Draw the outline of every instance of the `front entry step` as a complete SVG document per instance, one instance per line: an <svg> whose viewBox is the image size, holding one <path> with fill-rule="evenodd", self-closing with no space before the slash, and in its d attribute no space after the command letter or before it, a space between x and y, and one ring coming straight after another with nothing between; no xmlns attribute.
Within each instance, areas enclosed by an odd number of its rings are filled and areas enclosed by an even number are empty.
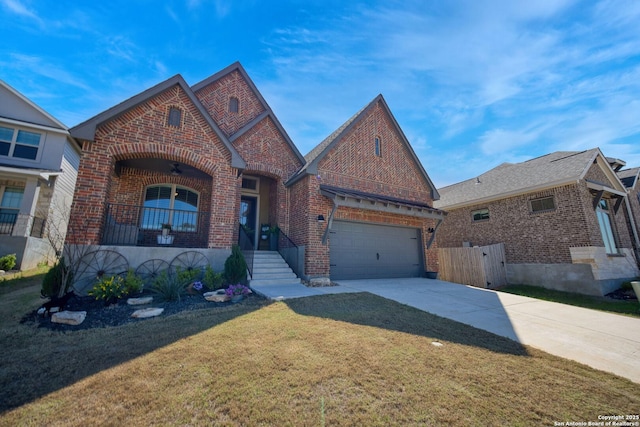
<svg viewBox="0 0 640 427"><path fill-rule="evenodd" d="M255 251L253 259L253 276L250 282L250 286L255 285L275 285L300 284L301 281L292 270L277 251Z"/></svg>

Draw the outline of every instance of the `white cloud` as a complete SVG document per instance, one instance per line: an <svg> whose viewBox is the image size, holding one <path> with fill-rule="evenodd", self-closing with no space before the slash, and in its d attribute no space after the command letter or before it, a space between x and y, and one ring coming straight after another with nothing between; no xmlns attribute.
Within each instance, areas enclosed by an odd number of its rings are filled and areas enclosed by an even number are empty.
<svg viewBox="0 0 640 427"><path fill-rule="evenodd" d="M44 21L32 10L22 2L19 0L1 0L4 8L13 13L22 17L30 19L36 22L41 27Z"/></svg>

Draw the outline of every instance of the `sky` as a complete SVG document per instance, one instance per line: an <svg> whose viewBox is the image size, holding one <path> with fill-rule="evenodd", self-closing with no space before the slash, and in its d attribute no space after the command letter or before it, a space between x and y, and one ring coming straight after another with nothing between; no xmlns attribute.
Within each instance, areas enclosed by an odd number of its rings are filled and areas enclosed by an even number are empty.
<svg viewBox="0 0 640 427"><path fill-rule="evenodd" d="M374 98L381 93L434 184L438 188L477 176L503 162L519 162L560 150L577 151L599 147L605 155L627 161L627 167L640 166L640 1L634 0L427 0L343 1L139 0L96 2L61 0L0 0L0 78L66 125L71 127L179 73L191 86L239 60L303 156Z"/></svg>

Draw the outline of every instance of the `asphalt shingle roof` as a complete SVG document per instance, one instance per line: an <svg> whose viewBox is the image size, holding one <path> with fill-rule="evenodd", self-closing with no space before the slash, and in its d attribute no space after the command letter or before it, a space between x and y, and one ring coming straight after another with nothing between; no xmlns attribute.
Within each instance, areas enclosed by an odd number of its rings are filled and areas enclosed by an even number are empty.
<svg viewBox="0 0 640 427"><path fill-rule="evenodd" d="M551 187L582 178L595 158L602 152L596 148L579 152L569 151L561 151L552 153L520 163L504 163L486 172L475 178L438 189L441 199L433 204L438 208L443 208L463 204L467 205L477 201L481 201L532 191L537 188Z"/></svg>

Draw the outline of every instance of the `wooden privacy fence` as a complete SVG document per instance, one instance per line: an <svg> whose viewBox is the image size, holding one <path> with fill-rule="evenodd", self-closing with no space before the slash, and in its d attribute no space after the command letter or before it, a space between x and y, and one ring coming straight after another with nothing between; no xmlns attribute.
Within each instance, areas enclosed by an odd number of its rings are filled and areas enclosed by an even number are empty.
<svg viewBox="0 0 640 427"><path fill-rule="evenodd" d="M439 264L439 277L441 280L484 288L496 288L507 284L506 279L506 268L504 243L480 247L446 248L439 248L438 252Z"/></svg>

